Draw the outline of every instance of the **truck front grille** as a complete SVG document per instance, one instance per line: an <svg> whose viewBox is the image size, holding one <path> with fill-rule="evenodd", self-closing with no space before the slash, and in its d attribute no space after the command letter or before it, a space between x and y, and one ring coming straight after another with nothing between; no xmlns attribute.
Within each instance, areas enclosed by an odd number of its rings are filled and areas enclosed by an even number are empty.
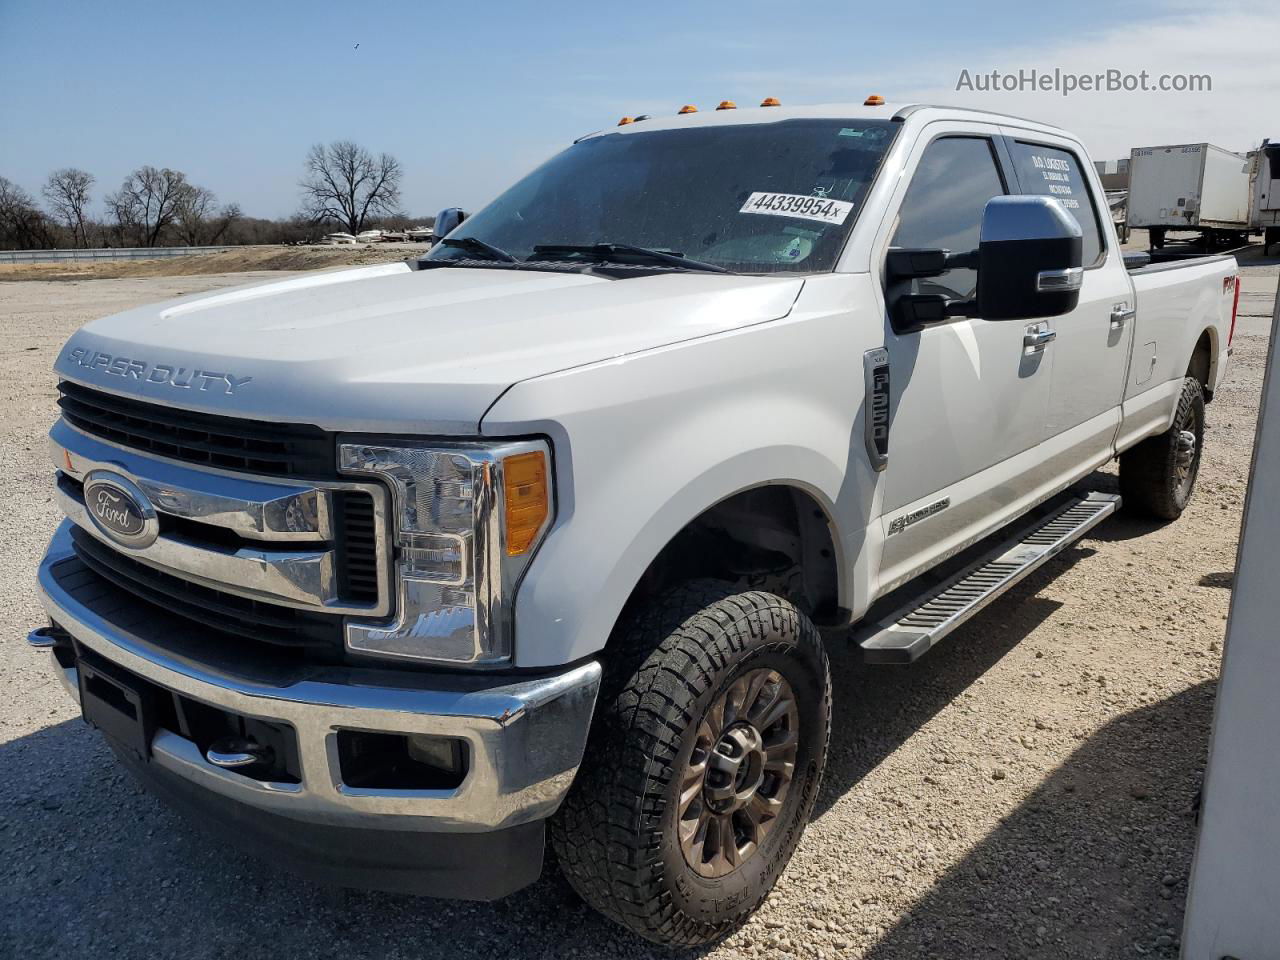
<svg viewBox="0 0 1280 960"><path fill-rule="evenodd" d="M311 424L273 424L197 412L124 398L63 381L59 385L59 405L66 420L86 433L137 450L195 464L246 472L298 478L330 476L336 473L336 445L333 435Z"/></svg>
<svg viewBox="0 0 1280 960"><path fill-rule="evenodd" d="M337 473L336 436L310 425L264 423L197 413L107 394L68 381L59 387L63 418L50 432L59 503L72 521L73 548L86 577L92 577L104 595L146 609L148 616L201 626L203 635L225 638L229 649L244 650L243 643L255 641L264 656L272 650L306 662L334 662L343 659L346 616L382 618L391 614L391 556L386 527L386 494L377 484L349 480ZM158 535L144 546L124 548L93 518L86 500L84 480L94 472L135 484L156 512Z"/></svg>
<svg viewBox="0 0 1280 960"><path fill-rule="evenodd" d="M337 574L340 594L348 602L376 602L379 596L379 580L376 550L378 533L372 496L361 492L341 492L334 496Z"/></svg>
<svg viewBox="0 0 1280 960"><path fill-rule="evenodd" d="M317 653L340 654L343 646L341 618L326 614L312 613L250 599L212 589L160 571L120 553L76 527L71 532L75 553L88 569L114 586L158 608L158 615L181 618L221 632L276 646L297 648Z"/></svg>

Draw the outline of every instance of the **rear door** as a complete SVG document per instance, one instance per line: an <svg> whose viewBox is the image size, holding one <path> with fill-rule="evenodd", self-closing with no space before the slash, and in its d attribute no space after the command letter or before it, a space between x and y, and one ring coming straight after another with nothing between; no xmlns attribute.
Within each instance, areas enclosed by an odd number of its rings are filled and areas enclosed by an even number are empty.
<svg viewBox="0 0 1280 960"><path fill-rule="evenodd" d="M1066 139L1006 129L1006 144L1020 193L1056 197L1079 223L1083 236L1084 277L1079 304L1073 312L1050 321L1056 337L1046 348L1053 356L1051 382L1045 425L1045 444L1038 482L1060 487L1110 459L1121 416L1121 406L1134 328L1134 294L1111 228L1104 225L1100 195L1091 167L1077 146Z"/></svg>
<svg viewBox="0 0 1280 960"><path fill-rule="evenodd" d="M988 320L966 315L917 331L900 331L886 315L886 340L890 377L890 433L881 512L885 529L879 587L886 590L1004 523L1028 495L1035 448L1043 437L1052 363L1051 351L1028 348L1024 341L1034 323ZM984 206L991 197L1013 192L995 125L946 121L928 125L915 145L877 241L878 264L889 248L942 248L959 253L977 248ZM976 272L957 268L937 277L912 282L917 293L939 293L956 300L968 300L975 294Z"/></svg>

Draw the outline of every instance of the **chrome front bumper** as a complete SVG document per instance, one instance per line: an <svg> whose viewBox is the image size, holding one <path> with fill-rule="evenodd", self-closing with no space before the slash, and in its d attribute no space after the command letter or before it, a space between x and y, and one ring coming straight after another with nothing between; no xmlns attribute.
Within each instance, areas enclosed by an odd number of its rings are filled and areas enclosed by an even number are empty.
<svg viewBox="0 0 1280 960"><path fill-rule="evenodd" d="M268 813L317 824L403 831L473 832L497 830L541 820L555 811L572 781L582 756L601 676L600 664L591 661L556 675L528 679L329 668L318 676L280 684L237 676L164 649L165 632L182 631L181 623L148 622L123 629L74 596L58 580L56 567L74 560L67 521L57 531L39 570L39 592L50 617L88 651L160 687L238 715L287 724L296 732L301 783L263 782L209 763L195 743L172 730L158 729L151 743L150 764L199 788ZM337 746L338 729L401 734L426 734L464 739L470 758L465 778L455 790L359 789L343 784ZM52 665L71 696L79 700L79 685L75 666L64 668L55 657Z"/></svg>

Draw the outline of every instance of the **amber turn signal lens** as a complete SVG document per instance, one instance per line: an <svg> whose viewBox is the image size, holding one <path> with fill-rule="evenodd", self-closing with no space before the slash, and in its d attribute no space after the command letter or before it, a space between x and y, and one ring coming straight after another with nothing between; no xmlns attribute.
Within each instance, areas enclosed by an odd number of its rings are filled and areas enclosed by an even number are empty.
<svg viewBox="0 0 1280 960"><path fill-rule="evenodd" d="M549 493L546 455L542 452L532 452L509 457L503 460L505 511L506 552L509 557L521 556L529 550L549 515Z"/></svg>
<svg viewBox="0 0 1280 960"><path fill-rule="evenodd" d="M683 105L678 112L679 115L694 113L698 112L698 108L693 105Z"/></svg>
<svg viewBox="0 0 1280 960"><path fill-rule="evenodd" d="M735 102L728 100L722 100L716 108L718 110L725 110L736 109L737 107Z"/></svg>
<svg viewBox="0 0 1280 960"><path fill-rule="evenodd" d="M780 107L781 103L779 99L774 97L766 97L760 104L761 107Z"/></svg>
<svg viewBox="0 0 1280 960"><path fill-rule="evenodd" d="M864 102L864 105L869 106L877 106L884 105L885 103L884 97L880 95L869 95Z"/></svg>

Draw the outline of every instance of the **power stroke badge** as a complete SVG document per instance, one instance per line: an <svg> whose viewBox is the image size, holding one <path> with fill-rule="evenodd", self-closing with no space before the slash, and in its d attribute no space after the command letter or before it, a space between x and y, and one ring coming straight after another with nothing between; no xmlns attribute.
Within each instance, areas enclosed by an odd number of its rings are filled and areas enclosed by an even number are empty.
<svg viewBox="0 0 1280 960"><path fill-rule="evenodd" d="M903 515L897 517L890 521L886 536L892 536L902 532L912 525L935 515L948 508L951 504L950 498L946 497Z"/></svg>
<svg viewBox="0 0 1280 960"><path fill-rule="evenodd" d="M162 384L181 389L187 389L231 395L252 381L252 377L239 377L228 373L154 363L144 360L108 354L84 348L74 348L67 353L66 360L88 370L111 376L151 383Z"/></svg>

